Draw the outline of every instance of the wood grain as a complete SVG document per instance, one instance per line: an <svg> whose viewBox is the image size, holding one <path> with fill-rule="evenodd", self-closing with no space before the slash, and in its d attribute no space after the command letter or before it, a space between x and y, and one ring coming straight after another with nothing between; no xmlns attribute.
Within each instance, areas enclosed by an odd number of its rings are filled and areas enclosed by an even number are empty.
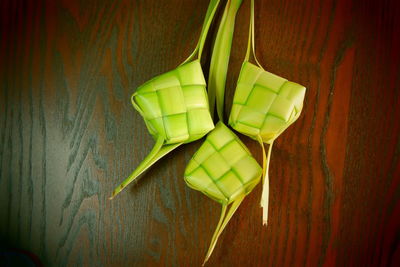
<svg viewBox="0 0 400 267"><path fill-rule="evenodd" d="M32 251L48 266L200 266L219 216L220 206L199 193L187 188L182 178L186 163L202 141L179 148L154 166L136 186L132 186L113 201L107 200L113 188L134 169L150 150L154 142L149 135L141 118L130 105L129 96L143 82L178 65L194 49L208 1L195 0L181 1L175 0L153 1L2 0L0 6L0 236L4 248L16 248ZM271 184L270 217L268 228L262 227L262 213L259 207L260 187L247 197L225 231L208 265L217 266L400 266L400 6L396 1L318 0L256 0L256 46L258 57L267 70L306 86L308 90L302 117L275 142L270 171ZM245 53L250 2L246 0L238 15L227 83L226 112L230 108L237 76ZM259 145L248 139L242 138L257 157L261 160ZM211 53L209 41L205 55Z"/></svg>

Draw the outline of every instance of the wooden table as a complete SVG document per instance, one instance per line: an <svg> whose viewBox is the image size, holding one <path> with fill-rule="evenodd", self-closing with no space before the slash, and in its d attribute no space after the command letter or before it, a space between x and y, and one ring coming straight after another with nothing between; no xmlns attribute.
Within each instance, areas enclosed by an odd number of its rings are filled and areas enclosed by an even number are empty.
<svg viewBox="0 0 400 267"><path fill-rule="evenodd" d="M220 206L203 195L187 187L182 179L186 163L200 145L200 141L181 147L153 167L136 186L132 186L112 201L107 200L113 188L128 175L150 150L154 143L138 113L131 106L129 98L138 86L152 77L176 67L194 48L207 6L205 0L123 1L52 1L4 0L0 2L0 226L3 249L16 248L32 251L47 266L200 266L219 216ZM400 6L397 1L304 0L296 1L269 0L256 2L256 44L258 57L266 69L308 87L301 118L275 142L270 168L270 220L267 228L263 227L259 202L261 191L260 185L245 200L221 237L208 266L399 266L400 259ZM227 83L226 112L229 112L239 69L244 57L248 30L249 0L245 0L238 15ZM260 148L253 140L242 138L257 158L261 160ZM209 60L211 43L209 39L205 55Z"/></svg>

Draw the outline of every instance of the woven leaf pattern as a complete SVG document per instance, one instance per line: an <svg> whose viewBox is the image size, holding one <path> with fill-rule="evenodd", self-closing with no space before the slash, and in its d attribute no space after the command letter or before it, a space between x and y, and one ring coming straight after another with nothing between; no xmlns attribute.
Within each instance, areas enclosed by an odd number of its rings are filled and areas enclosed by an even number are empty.
<svg viewBox="0 0 400 267"><path fill-rule="evenodd" d="M158 76L140 86L132 98L136 105L135 107L141 114L151 135L156 139L160 136L164 136L165 140L165 144L172 144L181 142L186 143L196 140L202 137L215 127L214 126L209 112L208 97L206 91L206 84L199 60L196 60L180 66L173 70Z"/></svg>
<svg viewBox="0 0 400 267"><path fill-rule="evenodd" d="M302 110L305 93L305 87L268 72L248 62L244 62L239 77L229 120L229 124L237 131L254 139L260 136L264 142L268 143L273 140L292 123L294 122Z"/></svg>
<svg viewBox="0 0 400 267"><path fill-rule="evenodd" d="M202 192L211 198L223 204L229 204L237 198L249 193L257 184L260 180L262 169L245 146L235 134L220 122L212 132L207 137L204 143L195 154L189 163L185 171L185 180L189 187Z"/></svg>

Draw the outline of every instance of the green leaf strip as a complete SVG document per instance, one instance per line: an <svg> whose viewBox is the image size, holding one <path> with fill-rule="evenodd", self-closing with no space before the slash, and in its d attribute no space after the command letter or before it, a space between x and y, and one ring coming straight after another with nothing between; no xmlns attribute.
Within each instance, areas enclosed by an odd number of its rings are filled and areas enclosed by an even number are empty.
<svg viewBox="0 0 400 267"><path fill-rule="evenodd" d="M269 170L270 160L273 144L275 139L273 139L268 142L269 146L267 156L266 154L264 145L265 145L260 135L258 135L257 140L262 148L263 154L263 169L262 186L263 186L261 199L260 204L263 210L263 225L267 226L268 222L269 190ZM300 114L300 112L293 117L293 122L294 122L299 118ZM281 130L277 136L285 130L291 125L289 124Z"/></svg>
<svg viewBox="0 0 400 267"><path fill-rule="evenodd" d="M260 205L263 209L263 225L267 225L268 221L268 216L269 194L269 168L271 153L273 144L273 140L269 145L268 152L267 156L266 154L264 144L260 135L257 139L262 148L263 156L263 162L262 166L263 170L262 185L263 183L262 195Z"/></svg>
<svg viewBox="0 0 400 267"><path fill-rule="evenodd" d="M254 0L251 0L251 6L249 30L248 44L246 52L245 61L249 61L251 52L257 64L260 68L264 69L257 59L255 51L255 37L254 30L255 26L254 17Z"/></svg>
<svg viewBox="0 0 400 267"><path fill-rule="evenodd" d="M211 115L213 116L216 103L217 112L219 120L223 121L224 98L226 79L233 37L236 14L243 0L228 0L217 34L217 36L214 44L210 67L208 85L209 102Z"/></svg>
<svg viewBox="0 0 400 267"><path fill-rule="evenodd" d="M108 199L112 199L124 189L128 185L139 177L143 173L150 168L153 164L173 150L182 144L182 143L173 144L169 145L164 145L164 137L160 136L157 140L152 150L146 157L139 165L132 174L127 177L119 186L114 189L112 196Z"/></svg>
<svg viewBox="0 0 400 267"><path fill-rule="evenodd" d="M222 205L222 209L220 219L218 224L213 235L211 242L204 261L202 265L203 267L210 257L214 249L221 234L232 217L240 205L243 200L245 196L246 195L242 195L232 203L227 213L226 214L227 206L228 205Z"/></svg>
<svg viewBox="0 0 400 267"><path fill-rule="evenodd" d="M210 26L213 20L215 14L220 2L220 0L211 0L208 7L206 14L205 20L204 20L199 40L194 50L188 58L182 63L180 64L182 65L194 59L195 59L196 54L198 51L198 59L201 59L202 52L204 47L204 44L206 40Z"/></svg>

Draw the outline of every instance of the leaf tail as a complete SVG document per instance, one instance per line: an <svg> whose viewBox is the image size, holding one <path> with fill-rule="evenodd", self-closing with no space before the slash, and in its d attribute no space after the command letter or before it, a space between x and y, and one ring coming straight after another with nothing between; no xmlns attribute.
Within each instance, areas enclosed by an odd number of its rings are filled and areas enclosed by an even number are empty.
<svg viewBox="0 0 400 267"><path fill-rule="evenodd" d="M268 223L268 219L269 197L269 168L271 153L273 144L273 140L270 144L268 150L268 154L266 154L264 144L260 136L258 138L258 142L259 142L262 148L263 153L263 178L262 176L263 185L262 194L260 204L263 210L263 225L267 225Z"/></svg>
<svg viewBox="0 0 400 267"><path fill-rule="evenodd" d="M151 151L139 165L133 172L133 173L126 178L123 182L114 189L112 196L108 199L112 199L124 189L128 185L139 177L143 173L151 167L155 163L160 159L173 150L183 143L168 145L164 145L164 137L159 137L156 142L156 143Z"/></svg>
<svg viewBox="0 0 400 267"><path fill-rule="evenodd" d="M216 228L214 233L208 250L204 261L202 265L203 266L204 266L206 262L207 262L211 255L221 234L232 217L243 200L245 196L245 194L234 201L231 205L227 213L226 214L227 206L228 205L223 205L219 222Z"/></svg>

